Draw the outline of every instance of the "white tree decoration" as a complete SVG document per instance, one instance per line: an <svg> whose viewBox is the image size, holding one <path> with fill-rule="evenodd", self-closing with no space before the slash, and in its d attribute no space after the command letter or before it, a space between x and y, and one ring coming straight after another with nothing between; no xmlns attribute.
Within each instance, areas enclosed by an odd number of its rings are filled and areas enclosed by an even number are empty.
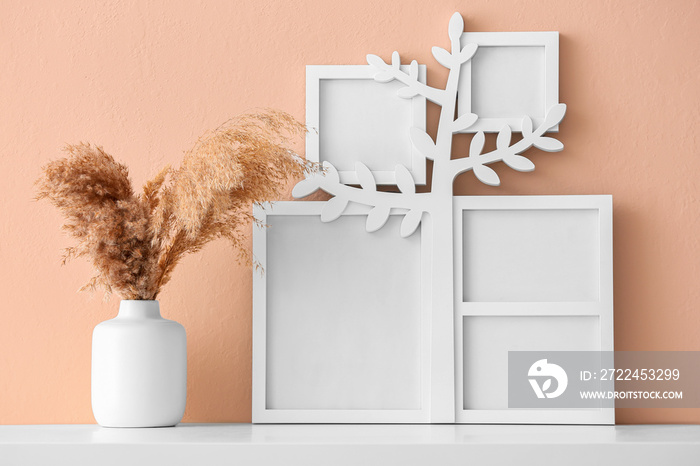
<svg viewBox="0 0 700 466"><path fill-rule="evenodd" d="M412 60L408 73L401 71L399 52L393 52L390 65L374 54L367 55L367 62L377 70L374 80L385 83L396 79L406 85L397 91L399 97L409 99L419 95L441 106L437 135L435 142L423 129L411 128L408 134L415 149L434 162L431 192L417 193L412 175L404 165L396 165L395 172L399 192L377 192L375 179L368 167L359 161L354 167L361 186L355 187L342 184L337 170L330 162L323 162L324 172L315 174L297 184L292 193L295 198L305 197L320 189L334 196L323 208L320 220L328 222L338 219L350 201L372 207L367 217L366 231L373 232L383 228L393 208L406 211L399 231L403 238L414 233L423 220L431 222L433 243L432 252L431 393L431 423L454 422L454 342L443 337L454 334L453 181L460 174L471 169L480 182L496 187L501 183L496 172L487 165L501 161L514 170L525 172L534 170L534 163L520 154L533 146L548 152L562 151L563 143L551 137L544 136L545 132L559 124L566 112L566 104L557 104L549 109L543 123L534 129L530 116L524 116L522 122L522 139L511 144L512 129L506 124L498 133L495 150L483 152L485 136L483 131L477 132L471 140L468 157L451 160L453 135L473 125L479 117L471 112L454 119L460 71L463 64L471 60L477 49L477 44L467 44L461 48L460 40L464 27L463 18L456 12L450 19L448 33L451 43L451 52L437 46L432 48L433 57L450 72L444 89L434 88L418 81L418 63Z"/></svg>

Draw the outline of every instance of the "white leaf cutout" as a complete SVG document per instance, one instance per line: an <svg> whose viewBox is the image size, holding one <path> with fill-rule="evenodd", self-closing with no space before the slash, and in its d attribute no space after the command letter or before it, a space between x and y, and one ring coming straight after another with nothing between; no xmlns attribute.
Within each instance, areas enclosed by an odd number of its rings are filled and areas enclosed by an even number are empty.
<svg viewBox="0 0 700 466"><path fill-rule="evenodd" d="M534 163L525 157L519 155L511 154L503 159L504 163L513 169L522 172L527 172L534 171L535 167Z"/></svg>
<svg viewBox="0 0 700 466"><path fill-rule="evenodd" d="M415 194L415 182L410 172L405 166L401 165L397 165L395 169L395 173L396 181L398 187L402 193L406 193Z"/></svg>
<svg viewBox="0 0 700 466"><path fill-rule="evenodd" d="M463 47L459 54L459 61L462 63L469 61L474 55L478 49L478 45L474 43L469 43Z"/></svg>
<svg viewBox="0 0 700 466"><path fill-rule="evenodd" d="M398 88L397 95L398 96L402 98L409 99L414 97L419 94L416 90L411 87L403 87L399 89Z"/></svg>
<svg viewBox="0 0 700 466"><path fill-rule="evenodd" d="M509 125L505 125L500 131L497 137L496 146L497 144L497 149L505 149L509 147L511 139L512 133L511 129Z"/></svg>
<svg viewBox="0 0 700 466"><path fill-rule="evenodd" d="M302 198L307 196L318 190L319 188L317 180L314 178L308 178L297 183L294 187L292 191L292 196L295 198Z"/></svg>
<svg viewBox="0 0 700 466"><path fill-rule="evenodd" d="M542 387L542 391L544 392L548 390L549 389L551 385L552 379L547 379L544 383Z"/></svg>
<svg viewBox="0 0 700 466"><path fill-rule="evenodd" d="M416 127L412 127L409 132L411 141L414 146L422 155L431 160L434 158L435 144L431 137L423 130Z"/></svg>
<svg viewBox="0 0 700 466"><path fill-rule="evenodd" d="M464 29L464 22L462 16L457 12L452 15L452 16L449 22L448 30L448 34L449 38L453 41L459 41L459 40Z"/></svg>
<svg viewBox="0 0 700 466"><path fill-rule="evenodd" d="M390 82L395 79L394 75L392 73L384 71L381 71L374 75L373 79L377 82L381 83L385 83Z"/></svg>
<svg viewBox="0 0 700 466"><path fill-rule="evenodd" d="M481 154L481 152L484 146L485 140L485 135L483 131L480 131L474 135L470 144L469 157L475 157Z"/></svg>
<svg viewBox="0 0 700 466"><path fill-rule="evenodd" d="M369 54L365 57L368 63L376 68L381 69L385 68L386 64L379 56L373 54Z"/></svg>
<svg viewBox="0 0 700 466"><path fill-rule="evenodd" d="M339 174L336 168L328 161L324 161L322 165L323 165L324 173L328 180L333 183L340 184Z"/></svg>
<svg viewBox="0 0 700 466"><path fill-rule="evenodd" d="M483 183L487 185L494 186L500 186L500 180L497 174L494 170L489 167L482 165L477 165L473 167L476 178Z"/></svg>
<svg viewBox="0 0 700 466"><path fill-rule="evenodd" d="M412 235L417 229L421 222L423 212L417 209L413 209L407 213L402 221L400 229L400 233L401 237L406 238Z"/></svg>
<svg viewBox="0 0 700 466"><path fill-rule="evenodd" d="M529 116L525 116L522 121L522 131L521 131L524 137L530 136L532 134L533 130L533 124L532 120Z"/></svg>
<svg viewBox="0 0 700 466"><path fill-rule="evenodd" d="M322 210L320 215L321 221L325 223L334 221L341 216L348 204L348 200L344 198L334 197L327 201Z"/></svg>
<svg viewBox="0 0 700 466"><path fill-rule="evenodd" d="M435 58L443 67L447 68L451 68L454 62L452 55L446 50L435 45L432 49L432 53Z"/></svg>
<svg viewBox="0 0 700 466"><path fill-rule="evenodd" d="M563 150L564 146L563 143L556 139L549 137L541 137L534 141L535 147L548 152L557 152Z"/></svg>
<svg viewBox="0 0 700 466"><path fill-rule="evenodd" d="M392 66L395 68L399 68L400 66L400 57L398 51L394 51L392 54Z"/></svg>
<svg viewBox="0 0 700 466"><path fill-rule="evenodd" d="M565 115L567 109L566 104L560 103L551 107L547 113L544 124L548 129L560 123L563 119Z"/></svg>
<svg viewBox="0 0 700 466"><path fill-rule="evenodd" d="M362 188L369 191L376 191L376 181L373 175L368 167L363 163L358 161L355 165L355 169L357 176L359 182Z"/></svg>
<svg viewBox="0 0 700 466"><path fill-rule="evenodd" d="M453 126L453 132L461 131L468 128L474 124L478 119L478 115L471 113L467 113L469 114L464 114L460 116L454 121Z"/></svg>
<svg viewBox="0 0 700 466"><path fill-rule="evenodd" d="M386 207L374 207L369 213L367 217L366 226L366 231L371 233L376 231L382 228L385 224L390 214L390 208Z"/></svg>
<svg viewBox="0 0 700 466"><path fill-rule="evenodd" d="M419 70L418 63L415 59L410 63L409 70L409 76L415 79L417 79Z"/></svg>

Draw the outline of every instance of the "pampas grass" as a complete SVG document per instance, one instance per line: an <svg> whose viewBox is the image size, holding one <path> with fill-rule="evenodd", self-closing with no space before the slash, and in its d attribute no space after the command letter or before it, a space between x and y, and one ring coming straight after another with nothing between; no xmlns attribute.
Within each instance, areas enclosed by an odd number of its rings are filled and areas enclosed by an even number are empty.
<svg viewBox="0 0 700 466"><path fill-rule="evenodd" d="M86 144L71 145L66 148L68 156L48 164L37 182L38 199L46 199L59 209L65 218L64 229L78 243L65 251L64 262L77 257L88 257L97 273L83 289L103 288L108 292L116 292L124 299L153 300L170 279L174 268L185 255L198 251L207 243L217 238L226 238L238 250L241 263L252 264L250 253L242 247L245 233L242 228L252 221L251 205L279 199L283 185L290 178L299 178L315 167L303 160L289 148L292 137L305 134L306 128L287 113L269 110L237 117L201 137L186 154L179 169L166 167L154 178L146 183L141 193L135 194L129 179L127 167L117 162L101 148Z"/></svg>

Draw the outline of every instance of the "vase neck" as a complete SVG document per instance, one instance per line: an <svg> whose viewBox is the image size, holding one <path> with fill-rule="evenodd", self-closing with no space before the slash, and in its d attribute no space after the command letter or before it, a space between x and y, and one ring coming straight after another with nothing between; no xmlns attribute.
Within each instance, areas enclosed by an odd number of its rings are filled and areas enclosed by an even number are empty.
<svg viewBox="0 0 700 466"><path fill-rule="evenodd" d="M159 306L159 301L155 300L121 300L118 316L119 318L136 319L157 319L161 318Z"/></svg>

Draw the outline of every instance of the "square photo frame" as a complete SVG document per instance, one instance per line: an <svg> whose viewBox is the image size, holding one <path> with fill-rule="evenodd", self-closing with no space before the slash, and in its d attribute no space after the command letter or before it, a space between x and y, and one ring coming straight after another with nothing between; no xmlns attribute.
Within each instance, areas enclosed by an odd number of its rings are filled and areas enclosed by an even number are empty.
<svg viewBox="0 0 700 466"><path fill-rule="evenodd" d="M475 124L463 131L467 133L483 132L499 132L507 123L515 133L522 131L522 120L525 115L531 116L535 128L543 122L547 111L559 102L559 32L468 32L461 35L461 46L474 42L479 46L473 58L462 66L458 88L458 114L475 113L480 117ZM558 132L558 125L548 131Z"/></svg>
<svg viewBox="0 0 700 466"><path fill-rule="evenodd" d="M430 308L429 261L430 227L422 227L406 240L398 236L403 213L392 212L385 226L371 235L364 230L369 208L352 203L339 219L329 223L321 223L320 216L325 202L304 202L276 202L266 209L255 207L254 217L267 227L253 227L253 254L265 272L254 271L253 280L253 423L429 423L430 369Z"/></svg>
<svg viewBox="0 0 700 466"><path fill-rule="evenodd" d="M410 127L426 130L426 99L420 95L407 100L396 95L397 90L405 86L396 80L386 83L375 82L373 78L378 71L370 65L309 65L306 69L306 121L309 128L306 141L306 159L315 162L330 161L339 172L341 182L347 184L359 184L354 165L359 160L370 169L379 185L396 185L395 167L400 164L406 166L417 185L424 185L426 181L426 159L412 145L409 135ZM426 78L426 65L419 65L418 80L424 83ZM408 72L408 66L402 65L401 70Z"/></svg>

